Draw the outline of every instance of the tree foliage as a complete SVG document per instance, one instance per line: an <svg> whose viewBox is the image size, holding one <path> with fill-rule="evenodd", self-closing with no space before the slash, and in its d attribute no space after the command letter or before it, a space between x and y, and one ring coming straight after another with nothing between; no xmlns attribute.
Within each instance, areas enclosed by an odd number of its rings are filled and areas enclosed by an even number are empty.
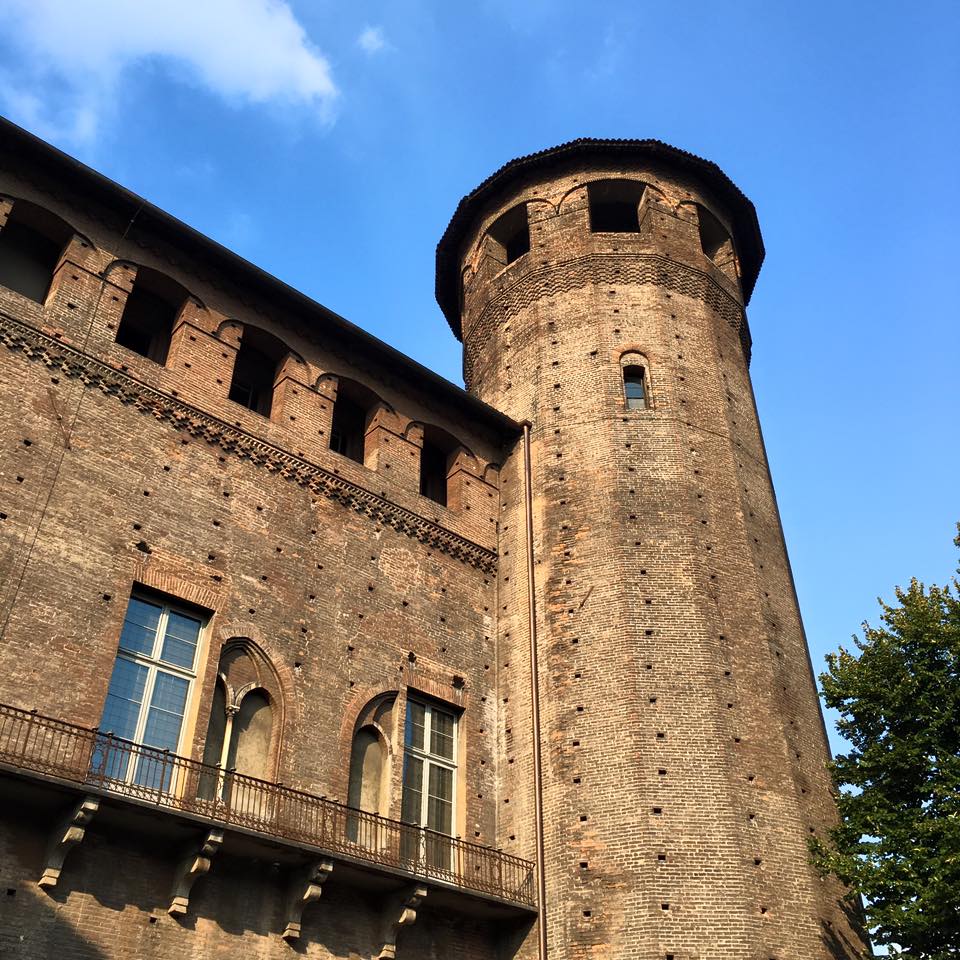
<svg viewBox="0 0 960 960"><path fill-rule="evenodd" d="M891 955L927 960L960 958L960 585L955 577L951 586L926 588L916 580L896 592L897 606L882 604L882 626L863 625L864 639L853 638L859 654L843 648L827 657L828 671L821 676L825 703L842 714L838 727L852 749L834 760L831 771L838 794L840 821L826 842L813 842L813 859L823 873L833 873L856 894L862 894L875 943L889 946Z"/></svg>

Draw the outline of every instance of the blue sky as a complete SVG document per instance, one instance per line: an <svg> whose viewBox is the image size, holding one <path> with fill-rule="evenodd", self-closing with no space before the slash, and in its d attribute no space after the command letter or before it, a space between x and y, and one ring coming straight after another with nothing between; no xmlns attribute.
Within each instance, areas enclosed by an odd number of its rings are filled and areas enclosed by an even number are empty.
<svg viewBox="0 0 960 960"><path fill-rule="evenodd" d="M768 253L749 311L754 340L753 378L815 665L877 611L876 598L912 577L943 583L957 567L952 528L960 516L957 414L960 407L960 176L960 7L954 2L663 2L550 3L545 0L476 0L469 4L400 0L342 5L323 0L140 0L0 0L0 111L453 380L460 382L460 351L433 299L433 250L459 198L507 160L578 136L659 138L718 162L757 205Z"/></svg>

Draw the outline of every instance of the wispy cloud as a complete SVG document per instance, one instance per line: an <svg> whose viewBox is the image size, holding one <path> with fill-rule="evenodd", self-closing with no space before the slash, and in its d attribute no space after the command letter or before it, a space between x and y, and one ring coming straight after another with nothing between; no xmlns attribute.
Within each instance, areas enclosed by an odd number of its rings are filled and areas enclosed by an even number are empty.
<svg viewBox="0 0 960 960"><path fill-rule="evenodd" d="M285 0L88 0L7 0L4 10L6 45L19 55L17 64L8 63L0 77L0 97L9 113L42 134L54 127L65 138L79 143L92 138L120 80L135 67L149 62L173 77L195 84L234 103L286 102L313 110L328 120L338 91L328 62L311 41ZM39 88L52 95L41 98L35 93Z"/></svg>
<svg viewBox="0 0 960 960"><path fill-rule="evenodd" d="M386 46L386 41L381 27L366 26L360 34L357 41L362 50L369 55L375 54L383 50Z"/></svg>

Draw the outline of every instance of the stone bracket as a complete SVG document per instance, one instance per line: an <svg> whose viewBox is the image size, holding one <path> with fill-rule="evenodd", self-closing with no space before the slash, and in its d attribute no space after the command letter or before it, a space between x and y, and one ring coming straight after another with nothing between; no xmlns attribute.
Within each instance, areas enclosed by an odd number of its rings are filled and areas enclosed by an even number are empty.
<svg viewBox="0 0 960 960"><path fill-rule="evenodd" d="M326 858L312 863L294 873L289 884L286 905L286 924L281 938L289 942L299 939L301 932L301 919L304 908L321 897L323 884L327 881L334 867L334 863Z"/></svg>
<svg viewBox="0 0 960 960"><path fill-rule="evenodd" d="M221 829L212 829L206 833L198 848L194 845L180 862L175 874L168 913L173 916L185 915L188 909L190 893L195 882L210 870L211 861L222 845L224 834Z"/></svg>
<svg viewBox="0 0 960 960"><path fill-rule="evenodd" d="M86 828L98 810L100 803L99 799L93 796L85 796L60 823L50 839L47 849L43 873L38 881L38 885L43 888L55 887L59 879L65 859L70 850L84 839Z"/></svg>
<svg viewBox="0 0 960 960"><path fill-rule="evenodd" d="M395 960L397 953L397 939L402 929L410 926L416 921L418 908L421 902L428 894L427 886L420 884L414 884L400 890L385 902L381 916L381 940L382 946L376 956L377 960Z"/></svg>

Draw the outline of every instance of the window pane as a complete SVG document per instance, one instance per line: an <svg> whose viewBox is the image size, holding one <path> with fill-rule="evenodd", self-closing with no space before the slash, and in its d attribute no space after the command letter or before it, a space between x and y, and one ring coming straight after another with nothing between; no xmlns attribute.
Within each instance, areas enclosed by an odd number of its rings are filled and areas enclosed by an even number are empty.
<svg viewBox="0 0 960 960"><path fill-rule="evenodd" d="M152 699L145 727L143 741L145 745L174 751L178 745L188 686L188 680L158 671L156 678Z"/></svg>
<svg viewBox="0 0 960 960"><path fill-rule="evenodd" d="M405 823L421 823L422 798L423 761L407 754L404 758L402 803L401 818Z"/></svg>
<svg viewBox="0 0 960 960"><path fill-rule="evenodd" d="M454 719L452 715L433 709L431 719L431 736L430 753L448 759L453 759L454 755Z"/></svg>
<svg viewBox="0 0 960 960"><path fill-rule="evenodd" d="M199 620L174 612L170 612L160 659L168 663L187 668L193 667L197 642L201 625Z"/></svg>
<svg viewBox="0 0 960 960"><path fill-rule="evenodd" d="M127 739L132 739L135 735L140 714L148 668L119 657L115 662L101 721L100 729L105 732L110 732Z"/></svg>
<svg viewBox="0 0 960 960"><path fill-rule="evenodd" d="M408 701L407 710L407 721L405 735L405 744L421 750L424 746L424 736L425 706L414 701Z"/></svg>
<svg viewBox="0 0 960 960"><path fill-rule="evenodd" d="M124 624L118 645L123 649L148 655L152 654L162 607L131 596L128 606Z"/></svg>
<svg viewBox="0 0 960 960"><path fill-rule="evenodd" d="M440 832L450 833L452 829L453 774L451 770L431 764L429 774L428 818L427 826Z"/></svg>

